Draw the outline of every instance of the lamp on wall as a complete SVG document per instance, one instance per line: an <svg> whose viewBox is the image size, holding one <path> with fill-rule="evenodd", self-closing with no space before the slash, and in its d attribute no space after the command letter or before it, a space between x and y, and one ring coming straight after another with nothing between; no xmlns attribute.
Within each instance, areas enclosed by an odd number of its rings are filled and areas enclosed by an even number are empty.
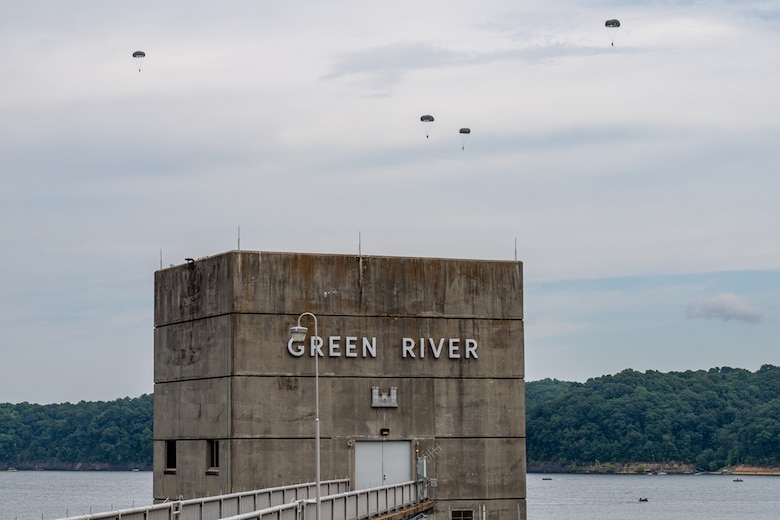
<svg viewBox="0 0 780 520"><path fill-rule="evenodd" d="M320 465L320 432L319 409L318 357L318 352L313 352L315 359L315 463L316 467L315 480L315 493L316 513L315 520L320 520L321 516ZM316 316L310 312L305 312L299 315L296 326L290 327L291 338L293 342L304 342L307 336L308 328L301 325L301 319L305 316L310 316L314 321L314 342L319 341L318 328L318 324Z"/></svg>

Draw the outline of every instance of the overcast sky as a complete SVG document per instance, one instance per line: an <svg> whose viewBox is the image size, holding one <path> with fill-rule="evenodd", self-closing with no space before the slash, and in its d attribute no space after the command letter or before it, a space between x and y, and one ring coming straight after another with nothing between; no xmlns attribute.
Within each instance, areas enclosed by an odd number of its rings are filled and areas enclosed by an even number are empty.
<svg viewBox="0 0 780 520"><path fill-rule="evenodd" d="M780 97L780 5L775 1L598 2L489 0L373 1L37 1L0 3L0 245L0 402L71 402L135 397L153 391L153 273L161 267L238 248L249 250L513 260L525 262L526 378L581 381L626 369L673 371L780 364ZM436 117L427 139L419 118L424 113ZM612 17L622 22L614 34L603 26ZM147 53L140 65L130 55L138 49ZM457 130L472 129L464 146Z"/></svg>

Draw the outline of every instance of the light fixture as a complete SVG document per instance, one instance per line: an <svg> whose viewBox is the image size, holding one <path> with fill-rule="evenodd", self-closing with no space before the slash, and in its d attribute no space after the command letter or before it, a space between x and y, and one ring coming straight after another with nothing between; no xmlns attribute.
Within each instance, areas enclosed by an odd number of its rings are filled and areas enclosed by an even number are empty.
<svg viewBox="0 0 780 520"><path fill-rule="evenodd" d="M321 516L321 483L320 468L321 464L320 445L319 393L318 359L319 357L318 351L314 351L315 365L315 463L316 467L315 478L315 495L316 511L315 520L320 520ZM302 316L310 316L314 321L314 342L319 341L318 328L318 324L316 316L310 312L305 312L299 315L296 326L290 327L291 338L293 342L300 342L305 341L308 329L300 324Z"/></svg>
<svg viewBox="0 0 780 520"><path fill-rule="evenodd" d="M290 327L290 332L293 342L303 342L305 339L309 328L298 325L296 326Z"/></svg>

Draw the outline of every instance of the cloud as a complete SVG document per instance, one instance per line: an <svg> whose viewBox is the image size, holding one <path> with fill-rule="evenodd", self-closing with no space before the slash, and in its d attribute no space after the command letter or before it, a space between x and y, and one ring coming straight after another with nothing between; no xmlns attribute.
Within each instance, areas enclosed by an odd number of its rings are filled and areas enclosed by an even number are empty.
<svg viewBox="0 0 780 520"><path fill-rule="evenodd" d="M400 42L351 52L342 54L331 67L331 71L322 77L327 80L355 76L362 76L375 86L385 86L397 84L404 74L417 70L426 70L460 66L464 67L477 66L503 62L529 62L533 63L571 56L589 56L607 53L608 49L589 46L581 46L566 42L555 41L536 43L518 48L506 49L475 50L471 51L446 48L421 42Z"/></svg>
<svg viewBox="0 0 780 520"><path fill-rule="evenodd" d="M763 312L757 307L747 300L731 293L720 293L715 295L696 299L689 302L685 305L685 313L686 319L700 319L728 321L736 320L751 323L760 323L764 317Z"/></svg>
<svg viewBox="0 0 780 520"><path fill-rule="evenodd" d="M529 375L580 380L629 367L673 370L719 366L757 367L780 361L774 327L693 327L679 315L692 298L730 292L748 300L762 312L717 311L699 302L690 305L690 318L759 320L766 325L778 324L780 242L765 239L780 232L780 206L776 205L780 69L773 66L780 43L780 17L766 1L698 3L627 3L616 13L578 2L318 2L161 2L136 1L132 8L77 0L42 10L33 2L4 3L0 20L0 47L7 49L0 88L0 220L14 223L0 228L0 270L10 274L0 284L0 394L4 400L41 402L114 398L152 390L153 271L161 266L236 248L239 228L241 249L330 253L499 259L520 258L524 263ZM623 25L612 48L603 21L615 15ZM427 140L418 117L430 113L437 119ZM148 54L139 74L130 53L140 49ZM459 127L473 130L465 150L460 149ZM39 368L34 385L19 367ZM97 373L111 375L111 382L96 384Z"/></svg>

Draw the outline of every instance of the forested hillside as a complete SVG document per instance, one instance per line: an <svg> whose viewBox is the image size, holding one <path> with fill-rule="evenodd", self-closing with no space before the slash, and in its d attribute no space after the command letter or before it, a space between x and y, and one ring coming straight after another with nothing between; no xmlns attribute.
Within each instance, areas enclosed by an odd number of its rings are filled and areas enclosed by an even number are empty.
<svg viewBox="0 0 780 520"><path fill-rule="evenodd" d="M151 469L152 462L153 420L153 394L147 394L137 398L125 398L107 402L87 402L44 405L26 403L14 404L0 404L0 469L15 467L19 469Z"/></svg>
<svg viewBox="0 0 780 520"><path fill-rule="evenodd" d="M738 464L780 466L780 367L765 365L755 372L724 367L702 371L668 372L625 370L617 374L577 383L548 379L526 383L527 456L529 468L556 468L563 470L602 463L681 463L712 471ZM148 394L137 398L126 398L108 402L87 402L46 405L29 404L0 404L0 470L11 466L21 469L150 469L152 464L153 396Z"/></svg>
<svg viewBox="0 0 780 520"><path fill-rule="evenodd" d="M689 463L702 470L713 471L737 464L761 465L780 465L780 367L765 365L753 373L744 369L716 368L706 371L668 372L647 371L643 373L628 369L614 375L591 379L584 383L569 383L549 379L527 383L527 456L529 467L550 467L550 463L563 469L601 463Z"/></svg>

